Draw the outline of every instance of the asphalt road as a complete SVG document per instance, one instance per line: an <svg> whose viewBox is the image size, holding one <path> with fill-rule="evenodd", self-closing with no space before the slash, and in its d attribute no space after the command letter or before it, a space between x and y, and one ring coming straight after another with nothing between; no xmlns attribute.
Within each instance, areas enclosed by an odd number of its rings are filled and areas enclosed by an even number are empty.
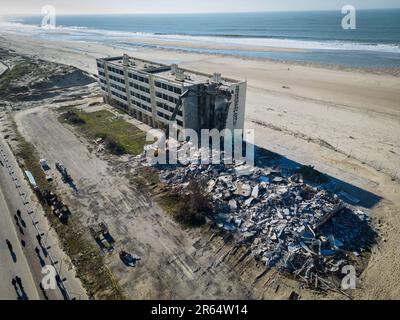
<svg viewBox="0 0 400 320"><path fill-rule="evenodd" d="M23 299L39 299L40 297L29 266L19 239L12 219L2 192L0 188L0 279L1 283L0 290L0 299L4 300ZM23 288L22 290L17 283L13 285L11 280L17 276L20 277ZM6 238L12 243L12 253L9 249L6 243Z"/></svg>

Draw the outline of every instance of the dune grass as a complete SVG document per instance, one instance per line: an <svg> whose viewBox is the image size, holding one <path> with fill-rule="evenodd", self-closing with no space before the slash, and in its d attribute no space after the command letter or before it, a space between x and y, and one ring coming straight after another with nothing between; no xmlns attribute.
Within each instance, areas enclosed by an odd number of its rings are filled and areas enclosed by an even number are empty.
<svg viewBox="0 0 400 320"><path fill-rule="evenodd" d="M85 112L75 109L70 109L69 114L73 113L73 117L67 117L65 113L61 115L60 120L71 124L79 128L80 131L90 139L95 139L100 137L110 142L109 144L112 148L109 150L113 153L124 153L136 155L141 153L146 143L146 134L138 128L107 110L101 110L93 112ZM69 121L68 118L74 118L73 122ZM82 121L76 121L78 117Z"/></svg>

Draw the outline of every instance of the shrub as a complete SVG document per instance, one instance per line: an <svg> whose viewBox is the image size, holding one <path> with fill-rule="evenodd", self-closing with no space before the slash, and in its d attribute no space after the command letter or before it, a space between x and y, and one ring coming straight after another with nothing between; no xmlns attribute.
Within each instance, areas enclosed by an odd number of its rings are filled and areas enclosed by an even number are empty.
<svg viewBox="0 0 400 320"><path fill-rule="evenodd" d="M174 216L177 221L185 225L190 226L199 226L205 223L206 221L205 217L211 212L211 203L208 197L204 192L202 187L200 183L196 181L191 181L187 189L188 191L186 196L185 194L178 205Z"/></svg>
<svg viewBox="0 0 400 320"><path fill-rule="evenodd" d="M105 145L107 150L113 154L117 155L121 155L126 153L126 150L124 146L120 144L112 137L107 137L105 141Z"/></svg>
<svg viewBox="0 0 400 320"><path fill-rule="evenodd" d="M69 123L75 125L82 125L86 123L84 119L83 119L76 113L72 111L68 111L63 114L64 119Z"/></svg>
<svg viewBox="0 0 400 320"><path fill-rule="evenodd" d="M102 132L97 132L95 135L96 138L100 138L104 140L107 138L107 134Z"/></svg>

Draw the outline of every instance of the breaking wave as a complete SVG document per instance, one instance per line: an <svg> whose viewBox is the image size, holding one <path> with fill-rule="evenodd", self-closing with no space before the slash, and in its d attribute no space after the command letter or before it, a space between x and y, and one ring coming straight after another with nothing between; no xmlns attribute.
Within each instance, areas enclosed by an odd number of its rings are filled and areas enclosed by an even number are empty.
<svg viewBox="0 0 400 320"><path fill-rule="evenodd" d="M38 35L42 37L56 38L64 40L70 40L93 41L95 38L97 41L109 43L133 40L147 39L151 39L177 43L181 42L186 44L193 42L197 44L226 46L228 48L232 46L245 48L250 46L253 47L266 48L270 47L277 48L286 48L308 50L336 50L365 51L395 53L400 53L400 44L371 43L337 40L331 40L325 41L294 39L275 37L252 37L240 35L202 35L172 34L137 32L104 30L78 26L66 26L60 25L53 29L45 29L38 26L21 23L19 19L12 22L0 20L2 30L13 32L20 32L25 34L29 31L33 35Z"/></svg>

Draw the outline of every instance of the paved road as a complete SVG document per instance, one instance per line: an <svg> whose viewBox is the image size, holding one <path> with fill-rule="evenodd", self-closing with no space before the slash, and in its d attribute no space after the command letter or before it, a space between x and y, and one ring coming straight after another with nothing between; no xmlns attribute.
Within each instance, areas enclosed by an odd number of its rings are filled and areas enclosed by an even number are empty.
<svg viewBox="0 0 400 320"><path fill-rule="evenodd" d="M12 219L3 195L0 189L0 280L1 284L0 289L0 299L14 299L23 298L25 292L27 299L39 299L39 294L29 266L25 256ZM24 292L17 285L14 287L11 279L17 276L21 278ZM13 256L11 253L6 244L6 238L12 243Z"/></svg>

